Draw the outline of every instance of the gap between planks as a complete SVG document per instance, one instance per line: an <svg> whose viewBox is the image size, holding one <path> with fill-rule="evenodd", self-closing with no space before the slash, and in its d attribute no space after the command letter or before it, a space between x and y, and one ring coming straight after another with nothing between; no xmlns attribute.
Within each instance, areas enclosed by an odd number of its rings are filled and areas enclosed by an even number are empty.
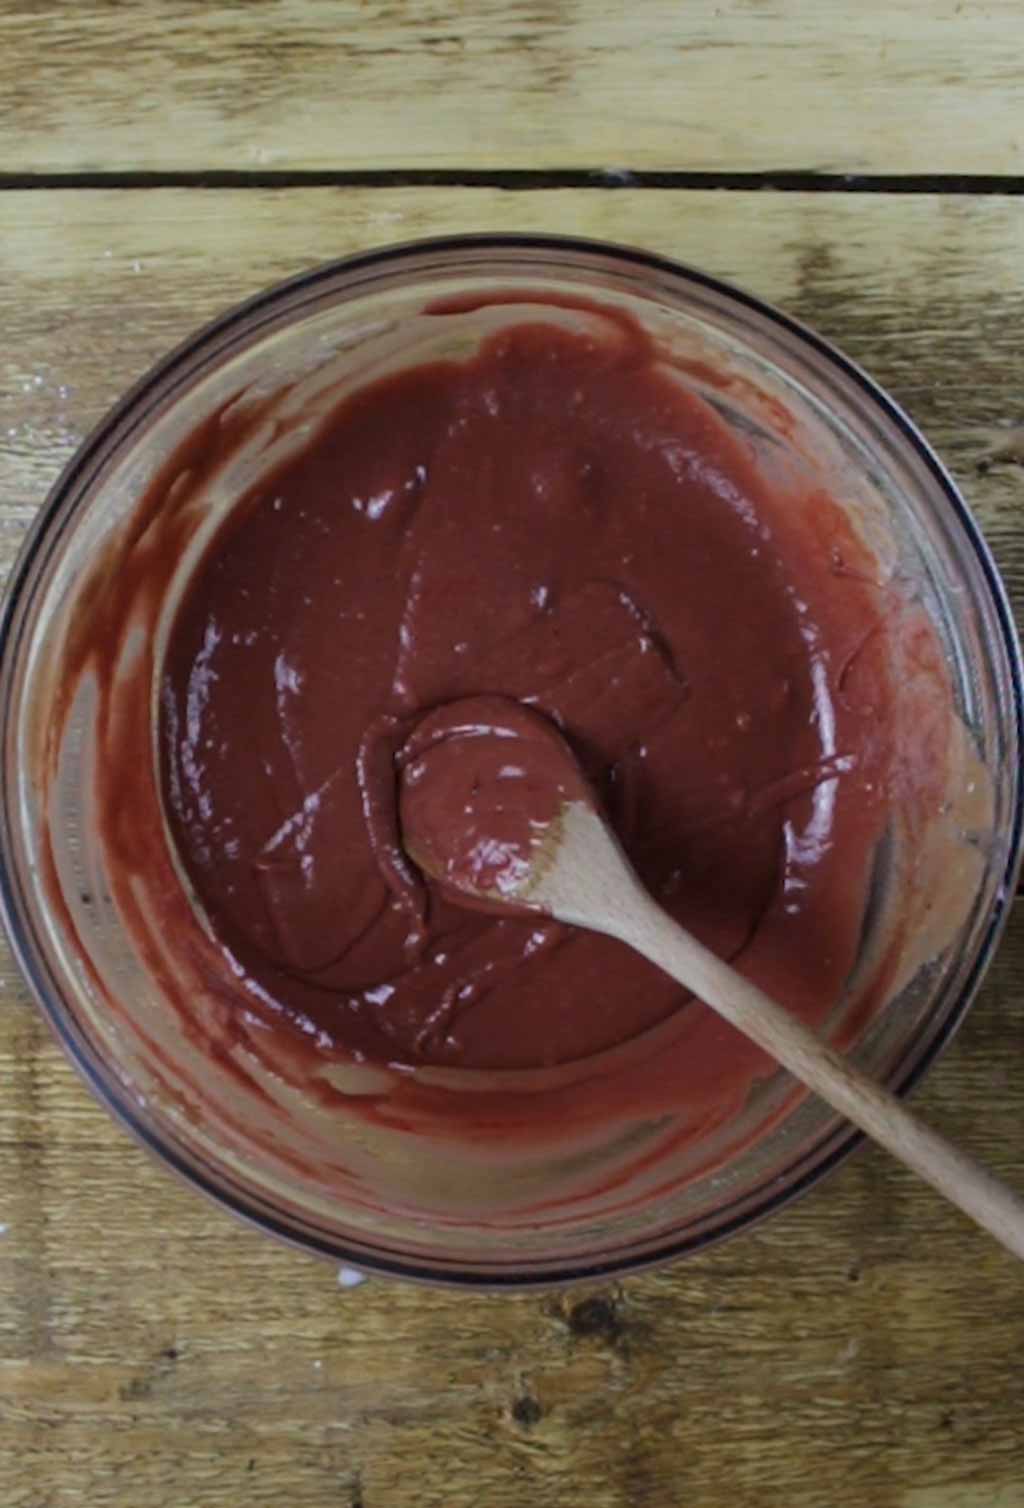
<svg viewBox="0 0 1024 1508"><path fill-rule="evenodd" d="M574 189L612 190L616 189L757 191L877 194L926 194L955 196L1024 195L1024 175L976 174L848 174L807 171L635 171L625 168L531 170L514 168L499 170L449 168L397 170L228 170L0 172L0 190L94 189L147 190L163 188L223 189L228 188L283 189L328 187L397 188L424 187L487 187L515 191Z"/></svg>

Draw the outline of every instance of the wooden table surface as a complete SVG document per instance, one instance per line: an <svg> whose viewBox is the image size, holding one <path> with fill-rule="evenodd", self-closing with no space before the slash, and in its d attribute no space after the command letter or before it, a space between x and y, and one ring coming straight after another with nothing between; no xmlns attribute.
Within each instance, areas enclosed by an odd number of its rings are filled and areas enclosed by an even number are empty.
<svg viewBox="0 0 1024 1508"><path fill-rule="evenodd" d="M117 394L166 349L224 306L314 262L382 242L465 229L559 231L634 241L738 280L816 326L869 368L911 411L953 467L1004 571L1019 621L1024 615L1024 17L1019 0L439 0L5 1L0 17L0 547L3 572L63 462ZM0 1508L704 1508L1024 1508L1024 1271L878 1152L863 1151L812 1196L752 1233L666 1272L568 1294L476 1297L370 1281L345 1291L335 1271L247 1232L166 1175L106 1118L50 1041L5 952L0 967ZM1019 901L1000 953L961 1035L917 1097L921 1110L1024 1190L1024 902Z"/></svg>

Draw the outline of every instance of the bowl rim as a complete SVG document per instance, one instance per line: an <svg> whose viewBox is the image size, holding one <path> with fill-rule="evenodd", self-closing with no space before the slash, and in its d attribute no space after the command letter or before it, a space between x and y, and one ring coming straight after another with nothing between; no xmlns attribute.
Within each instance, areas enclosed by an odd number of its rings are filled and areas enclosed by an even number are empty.
<svg viewBox="0 0 1024 1508"><path fill-rule="evenodd" d="M373 248L328 261L273 284L202 325L146 371L107 412L85 438L49 490L25 536L10 573L0 609L0 749L6 749L10 732L11 682L19 646L19 632L42 549L62 532L62 510L77 483L124 442L126 422L187 363L224 335L295 294L362 271L379 271L418 257L466 252L513 255L523 250L600 258L708 291L749 311L810 349L849 380L881 412L928 473L948 505L981 572L1010 672L1008 726L1018 752L1024 747L1024 664L1009 598L986 541L950 473L902 407L852 359L800 321L733 283L661 254L600 239L537 233L466 233L416 239ZM296 1226L191 1163L135 1114L129 1096L78 1037L70 1016L38 955L6 833L7 797L0 821L0 916L18 966L36 1003L75 1069L104 1108L142 1145L187 1184L250 1225L294 1247L357 1270L437 1286L499 1291L543 1288L640 1272L705 1250L789 1205L831 1173L867 1139L861 1131L841 1121L801 1157L805 1167L780 1191L754 1190L744 1196L741 1210L709 1232L657 1242L638 1259L603 1257L561 1263L536 1259L525 1269L410 1259L382 1248L346 1250L344 1243ZM906 1097L949 1045L968 1012L1012 909L1022 857L1024 790L1018 780L1009 832L1006 864L961 992L915 1061L891 1079L892 1092Z"/></svg>

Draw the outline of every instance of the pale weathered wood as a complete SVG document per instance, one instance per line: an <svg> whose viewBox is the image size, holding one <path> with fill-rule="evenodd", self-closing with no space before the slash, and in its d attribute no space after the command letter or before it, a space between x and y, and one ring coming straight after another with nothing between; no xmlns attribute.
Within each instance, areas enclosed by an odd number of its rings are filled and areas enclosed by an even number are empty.
<svg viewBox="0 0 1024 1508"><path fill-rule="evenodd" d="M240 1227L168 1178L94 1106L35 1019L7 968L0 1028L0 1208L8 1228L0 1243L0 1496L6 1508L319 1508L336 1502L343 1508L564 1508L737 1508L1021 1508L1024 1384L1019 1362L1024 1306L1019 1266L880 1152L864 1152L809 1198L747 1236L668 1271L592 1292L514 1297L442 1294L374 1281L343 1294L330 1267L303 1259ZM958 1041L918 1097L922 1111L1024 1188L1024 1085L1016 1049L1024 1032L1024 912L1020 906L1002 952Z"/></svg>
<svg viewBox="0 0 1024 1508"><path fill-rule="evenodd" d="M836 172L1020 173L1024 100L1019 44L1020 0L632 0L454 0L247 0L154 0L127 8L115 0L43 5L34 0L7 0L0 13L0 171L184 169L551 168L698 170L820 170Z"/></svg>
<svg viewBox="0 0 1024 1508"><path fill-rule="evenodd" d="M266 284L315 263L378 243L464 230L527 230L599 236L644 245L741 282L815 326L868 368L907 407L953 468L990 540L1024 624L1024 467L1009 458L984 469L1001 428L1024 420L1024 198L622 191L503 192L485 189L320 189L263 191L99 191L6 193L0 201L0 329L0 570L64 459L122 389L198 324Z"/></svg>
<svg viewBox="0 0 1024 1508"><path fill-rule="evenodd" d="M823 1508L1024 1508L1024 1385L1020 1365L1024 1296L1018 1266L878 1152L860 1155L820 1191L757 1231L676 1269L589 1294L493 1298L440 1294L372 1282L343 1295L333 1270L273 1246L178 1186L94 1106L31 1011L6 959L0 967L0 1258L0 1502L7 1508L402 1508ZM806 195L333 191L265 193L25 193L0 197L0 558L4 563L63 459L121 388L198 322L263 284L326 257L380 241L461 228L548 229L632 239L741 279L841 341L903 399L956 466L1024 610L1024 470L1010 461L976 473L994 428L1023 418L1024 201ZM918 1096L923 1114L1024 1189L1024 914L1019 907L1000 956L958 1041Z"/></svg>

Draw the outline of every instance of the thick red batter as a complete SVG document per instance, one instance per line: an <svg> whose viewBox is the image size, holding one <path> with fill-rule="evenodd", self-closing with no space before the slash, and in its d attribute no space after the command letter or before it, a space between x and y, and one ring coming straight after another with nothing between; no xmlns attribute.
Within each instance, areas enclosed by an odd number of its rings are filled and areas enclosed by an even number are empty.
<svg viewBox="0 0 1024 1508"><path fill-rule="evenodd" d="M533 705L563 729L646 885L683 924L808 1019L823 1020L841 993L857 952L875 855L900 789L877 567L835 503L819 491L775 493L748 447L703 399L685 390L638 328L618 317L597 333L565 329L526 314L467 358L406 369L347 398L306 451L241 503L210 546L180 608L163 669L161 716L162 779L173 835L192 886L245 991L238 999L270 1029L315 1051L393 1064L519 1069L575 1061L632 1038L684 1008L690 1018L670 1092L739 1101L761 1064L758 1053L621 944L540 919L473 914L420 882L397 842L394 755L410 729L432 706L462 697L494 693ZM475 1098L454 1096L446 1114L477 1114Z"/></svg>
<svg viewBox="0 0 1024 1508"><path fill-rule="evenodd" d="M397 754L398 804L402 844L421 871L464 905L502 909L536 910L518 899L543 871L544 851L556 839L565 806L574 802L593 808L593 794L582 778L571 751L553 723L523 704L503 697L479 696L444 704L425 715Z"/></svg>

